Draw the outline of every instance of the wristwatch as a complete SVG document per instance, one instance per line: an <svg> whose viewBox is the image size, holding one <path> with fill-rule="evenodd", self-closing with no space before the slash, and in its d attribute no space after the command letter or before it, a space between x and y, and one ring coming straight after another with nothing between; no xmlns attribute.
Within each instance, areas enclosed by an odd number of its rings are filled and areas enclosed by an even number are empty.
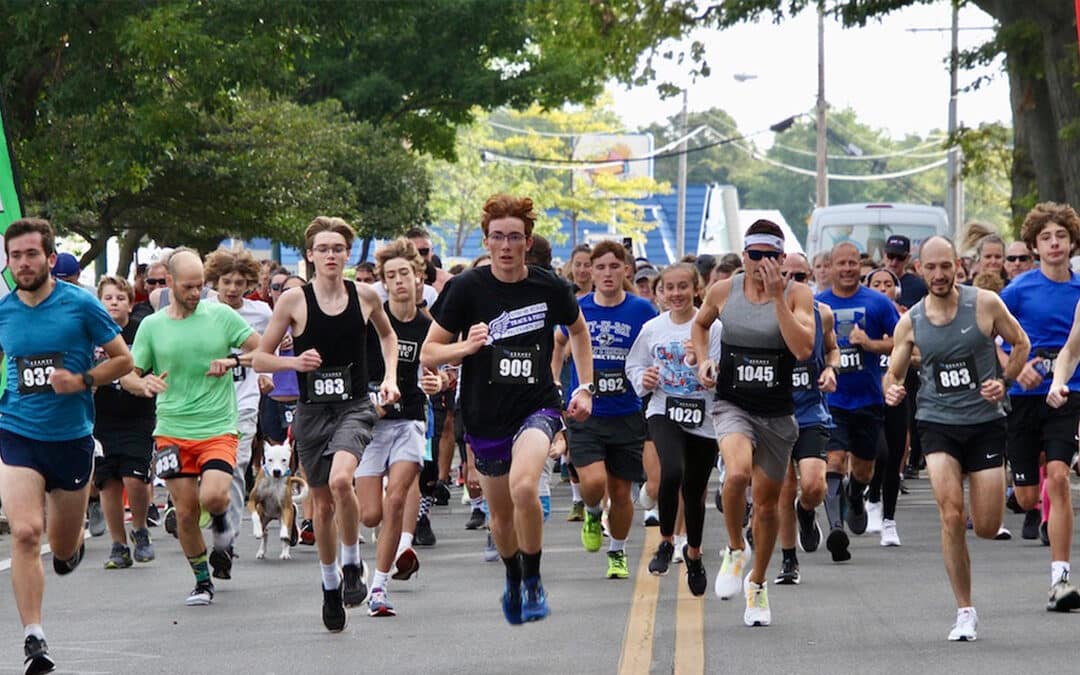
<svg viewBox="0 0 1080 675"><path fill-rule="evenodd" d="M235 353L231 355L235 363L235 367L241 367L242 363L241 365L240 355Z"/></svg>
<svg viewBox="0 0 1080 675"><path fill-rule="evenodd" d="M81 374L81 378L87 390L89 390L93 388L95 384L93 376L88 371Z"/></svg>
<svg viewBox="0 0 1080 675"><path fill-rule="evenodd" d="M571 394L571 399L580 391L585 391L591 396L595 395L596 390L595 386L592 382L588 382L579 385Z"/></svg>

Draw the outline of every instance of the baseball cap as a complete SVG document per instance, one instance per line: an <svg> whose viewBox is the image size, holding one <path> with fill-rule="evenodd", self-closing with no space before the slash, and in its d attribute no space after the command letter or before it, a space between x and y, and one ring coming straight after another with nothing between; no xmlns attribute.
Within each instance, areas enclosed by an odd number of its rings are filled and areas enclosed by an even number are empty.
<svg viewBox="0 0 1080 675"><path fill-rule="evenodd" d="M634 282L636 283L643 280L647 280L651 281L659 276L659 272L653 267L649 266L650 267L643 267L637 271L634 277Z"/></svg>
<svg viewBox="0 0 1080 675"><path fill-rule="evenodd" d="M52 269L52 276L57 277L65 277L76 276L81 273L81 267L76 257L69 253L58 253L54 267Z"/></svg>
<svg viewBox="0 0 1080 675"><path fill-rule="evenodd" d="M902 255L906 256L910 254L911 247L911 243L908 237L901 235L892 235L887 239L884 250L886 254Z"/></svg>
<svg viewBox="0 0 1080 675"><path fill-rule="evenodd" d="M702 254L697 256L694 264L696 265L701 276L707 281L710 277L712 271L716 264L716 258L710 254Z"/></svg>

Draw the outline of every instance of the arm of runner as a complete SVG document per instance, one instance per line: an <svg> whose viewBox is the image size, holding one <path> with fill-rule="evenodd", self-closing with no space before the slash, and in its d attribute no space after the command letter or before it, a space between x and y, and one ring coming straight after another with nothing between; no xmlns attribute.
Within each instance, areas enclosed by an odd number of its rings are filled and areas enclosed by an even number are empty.
<svg viewBox="0 0 1080 675"><path fill-rule="evenodd" d="M642 329L632 345L625 362L625 371L638 396L643 396L656 388L659 382L659 369L653 362L650 352L649 346L651 327L647 323Z"/></svg>
<svg viewBox="0 0 1080 675"><path fill-rule="evenodd" d="M321 357L316 350L310 349L299 355L289 356L281 356L276 351L293 322L296 310L304 302L303 289L295 288L284 292L276 303L270 320L253 355L253 368L260 373L271 373L289 370L300 372L310 372L321 366Z"/></svg>
<svg viewBox="0 0 1080 675"><path fill-rule="evenodd" d="M566 334L562 331L561 327L554 328L554 340L551 365L553 380L558 384L560 381L561 370L566 357L565 350L569 340Z"/></svg>
<svg viewBox="0 0 1080 675"><path fill-rule="evenodd" d="M890 366L883 378L883 387L886 405L897 406L902 402L906 395L906 389L903 384L910 361L914 345L910 314L905 313L896 324L894 346L891 352Z"/></svg>
<svg viewBox="0 0 1080 675"><path fill-rule="evenodd" d="M861 327L856 324L849 335L848 341L852 345L859 346L866 351L878 354L891 354L894 344L894 338L888 335L884 335L879 339L871 339Z"/></svg>
<svg viewBox="0 0 1080 675"><path fill-rule="evenodd" d="M133 358L124 340L122 335L118 334L102 346L109 358L86 372L92 377L95 383L111 382L130 372L133 366ZM75 373L59 367L50 374L49 381L56 393L61 394L76 393L88 389L83 380L82 373Z"/></svg>
<svg viewBox="0 0 1080 675"><path fill-rule="evenodd" d="M235 354L211 361L207 375L213 377L219 377L229 372L235 367L253 367L254 350L260 346L260 335L253 330L240 347L242 350L242 354Z"/></svg>
<svg viewBox="0 0 1080 675"><path fill-rule="evenodd" d="M726 298L731 284L730 279L715 284L709 289L691 327L691 337L694 351L698 357L698 378L704 388L711 389L716 384L716 365L710 354L709 345L710 328L719 315L721 307Z"/></svg>
<svg viewBox="0 0 1080 675"><path fill-rule="evenodd" d="M159 376L152 374L144 374L140 369L136 368L119 379L119 383L124 390L133 395L148 398L165 391L168 387L166 382L167 372Z"/></svg>
<svg viewBox="0 0 1080 675"><path fill-rule="evenodd" d="M798 361L810 358L813 352L814 336L813 295L805 285L793 285L785 296L786 282L780 271L780 262L766 258L762 262L761 270L767 292L774 302L774 308L782 337L788 348Z"/></svg>
<svg viewBox="0 0 1080 675"><path fill-rule="evenodd" d="M444 364L458 365L466 356L474 354L484 346L488 337L488 329L487 324L482 322L471 326L465 340L457 342L455 336L433 320L427 336L421 349L421 361L424 366L430 368L437 368Z"/></svg>
<svg viewBox="0 0 1080 675"><path fill-rule="evenodd" d="M1055 408L1062 407L1068 398L1068 382L1080 361L1080 303L1078 303L1074 313L1073 323L1065 345L1058 354L1054 367L1052 384L1047 399L1048 405Z"/></svg>
<svg viewBox="0 0 1080 675"><path fill-rule="evenodd" d="M385 366L385 372L383 380L380 386L380 392L384 405L391 405L397 402L402 397L397 385L397 369L399 353L397 338L383 308L374 291L369 286L365 289L374 299L369 319L379 335L381 351Z"/></svg>
<svg viewBox="0 0 1080 675"><path fill-rule="evenodd" d="M590 383L594 382L591 342L588 328L583 316L579 310L577 319L568 327L569 333L569 341L573 359L579 382ZM591 414L592 404L592 394L580 385L573 394L567 409L568 415L577 421L583 421Z"/></svg>
<svg viewBox="0 0 1080 675"><path fill-rule="evenodd" d="M823 347L825 362L825 366L818 380L819 389L826 393L832 393L836 391L837 383L836 371L840 363L840 352L835 332L835 321L831 308L821 302L819 309L822 321L823 341Z"/></svg>

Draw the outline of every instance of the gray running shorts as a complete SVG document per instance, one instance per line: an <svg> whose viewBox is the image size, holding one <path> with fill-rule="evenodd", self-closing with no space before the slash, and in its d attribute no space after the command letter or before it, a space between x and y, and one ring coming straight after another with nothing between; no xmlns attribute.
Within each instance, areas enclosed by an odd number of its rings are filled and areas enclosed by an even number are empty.
<svg viewBox="0 0 1080 675"><path fill-rule="evenodd" d="M799 428L794 415L766 417L751 414L731 402L718 399L712 412L712 418L718 443L728 434L738 433L748 437L753 445L753 465L761 468L769 478L779 483L785 478L793 447L798 438Z"/></svg>
<svg viewBox="0 0 1080 675"><path fill-rule="evenodd" d="M306 475L308 483L313 487L322 487L328 485L334 454L343 451L354 455L360 461L366 447L373 437L373 429L378 417L373 405L366 395L350 401L309 404L301 402L297 405L292 428L298 457Z"/></svg>

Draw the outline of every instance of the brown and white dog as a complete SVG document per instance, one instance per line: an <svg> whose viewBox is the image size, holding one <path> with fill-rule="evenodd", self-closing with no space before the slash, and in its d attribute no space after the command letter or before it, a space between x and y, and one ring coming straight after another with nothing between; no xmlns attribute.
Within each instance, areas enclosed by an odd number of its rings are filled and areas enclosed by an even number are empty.
<svg viewBox="0 0 1080 675"><path fill-rule="evenodd" d="M283 546L279 558L285 560L291 558L290 545L295 544L297 537L297 505L307 496L308 488L305 479L290 475L291 448L287 445L274 445L267 443L264 448L263 463L257 474L254 486L249 495L248 508L252 513L253 535L261 542L255 558L264 560L266 551L266 537L270 521L280 520L280 537Z"/></svg>

